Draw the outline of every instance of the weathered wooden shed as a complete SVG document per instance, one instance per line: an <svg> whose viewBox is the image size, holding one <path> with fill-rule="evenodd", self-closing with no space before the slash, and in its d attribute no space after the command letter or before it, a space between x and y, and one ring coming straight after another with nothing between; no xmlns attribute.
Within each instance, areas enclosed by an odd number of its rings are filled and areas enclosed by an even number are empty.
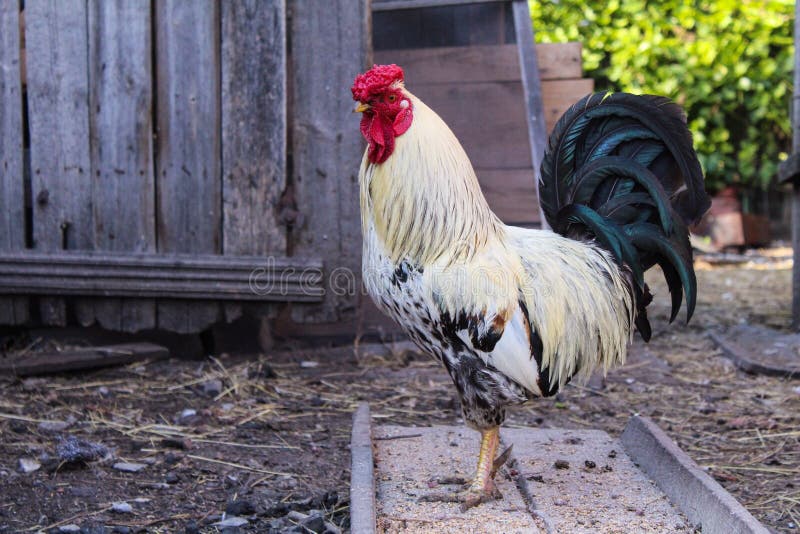
<svg viewBox="0 0 800 534"><path fill-rule="evenodd" d="M265 0L158 0L139 2L120 0L28 0L0 2L0 295L0 324L94 324L125 331L159 328L180 332L197 332L217 321L235 319L248 305L258 314L274 315L287 302L304 304L296 317L333 320L356 299L354 293L323 298L332 265L357 271L359 232L355 175L362 148L347 92L354 75L367 65L369 14L366 3L343 0L336 2Z"/></svg>
<svg viewBox="0 0 800 534"><path fill-rule="evenodd" d="M550 57L540 74L525 0L330 0L150 0L11 0L0 3L0 325L93 325L129 332L158 328L187 334L248 314L273 318L279 315L285 332L352 332L375 323L361 296L357 172L363 147L348 90L356 74L375 60L402 63L415 92L437 108L463 140L492 204L508 223L539 224L534 178L547 127L564 108L592 88L588 81L563 85L563 78L580 79L580 46L540 48L539 58Z"/></svg>

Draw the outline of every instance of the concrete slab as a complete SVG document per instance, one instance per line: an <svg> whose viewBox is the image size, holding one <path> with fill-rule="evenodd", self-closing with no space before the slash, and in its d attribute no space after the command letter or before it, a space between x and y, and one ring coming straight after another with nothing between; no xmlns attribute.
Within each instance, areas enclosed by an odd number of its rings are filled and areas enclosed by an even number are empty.
<svg viewBox="0 0 800 534"><path fill-rule="evenodd" d="M419 502L421 496L435 492L456 491L460 487L453 485L433 485L432 480L444 477L471 477L474 473L478 444L478 434L466 428L450 427L411 428L395 426L379 426L374 429L373 438L376 468L377 512L377 532L406 533L455 532L464 533L537 533L541 531L528 509L512 478L498 474L496 482L505 499L483 504L461 513L459 503Z"/></svg>
<svg viewBox="0 0 800 534"><path fill-rule="evenodd" d="M655 484L633 464L619 440L613 439L605 432L593 430L530 429L503 429L502 434L503 442L514 443L514 455L523 493L527 493L536 512L543 517L551 532L589 533L607 532L694 532L694 527Z"/></svg>
<svg viewBox="0 0 800 534"><path fill-rule="evenodd" d="M458 503L426 502L419 499L428 494L459 490L458 486L436 484L442 477L472 477L479 435L464 427L428 427L370 426L367 405L362 405L356 415L353 431L353 463L351 517L352 532L490 532L561 533L694 532L699 528L710 534L749 533L758 534L769 532L669 439L655 424L645 418L633 417L619 440L597 430L502 429L503 446L514 443L512 459L495 479L505 498L461 513Z"/></svg>

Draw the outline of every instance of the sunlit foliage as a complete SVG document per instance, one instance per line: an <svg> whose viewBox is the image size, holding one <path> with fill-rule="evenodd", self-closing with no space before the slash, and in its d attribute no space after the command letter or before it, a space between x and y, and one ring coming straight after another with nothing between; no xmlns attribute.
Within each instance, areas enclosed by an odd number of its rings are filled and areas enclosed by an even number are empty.
<svg viewBox="0 0 800 534"><path fill-rule="evenodd" d="M716 190L730 183L765 187L773 180L777 165L790 150L791 140L789 108L792 89L794 1L790 0L725 0L721 1L645 0L531 0L531 12L538 42L582 41L585 75L595 78L597 89L662 94L675 99L686 108L698 152L707 175L707 183Z"/></svg>

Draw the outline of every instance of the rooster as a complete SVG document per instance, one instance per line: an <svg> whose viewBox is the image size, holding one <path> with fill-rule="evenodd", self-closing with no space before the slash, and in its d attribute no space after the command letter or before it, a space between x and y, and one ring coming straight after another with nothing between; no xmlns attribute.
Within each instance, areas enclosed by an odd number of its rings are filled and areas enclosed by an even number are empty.
<svg viewBox="0 0 800 534"><path fill-rule="evenodd" d="M361 115L360 130L368 144L359 170L363 247L363 278L366 289L378 307L398 322L419 348L444 364L459 394L464 421L482 434L476 475L465 489L452 496L464 509L500 497L492 478L508 456L508 449L495 460L507 407L554 394L573 378L622 364L635 329L646 342L652 334L645 310L652 298L642 274L657 263L663 271L672 297L671 321L675 319L685 294L688 322L696 302L696 283L687 226L700 218L710 204L682 109L667 98L620 93L588 95L569 109L556 124L543 159L539 189L541 207L552 230L524 229L503 224L488 206L466 153L443 119L404 87L404 71L396 65L377 65L356 78L351 92Z"/></svg>

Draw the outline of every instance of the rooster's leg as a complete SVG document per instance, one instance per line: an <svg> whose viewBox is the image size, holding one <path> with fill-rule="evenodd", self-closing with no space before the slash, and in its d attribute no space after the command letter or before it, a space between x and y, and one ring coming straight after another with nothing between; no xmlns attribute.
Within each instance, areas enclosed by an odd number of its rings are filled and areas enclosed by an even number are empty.
<svg viewBox="0 0 800 534"><path fill-rule="evenodd" d="M490 429L481 431L481 445L478 460L476 476L466 489L455 494L435 494L425 496L422 500L433 501L461 502L463 511L483 503L502 498L502 495L494 483L494 478L497 471L507 460L511 451L511 447L507 448L500 456L494 459L499 445L499 427L494 427Z"/></svg>

